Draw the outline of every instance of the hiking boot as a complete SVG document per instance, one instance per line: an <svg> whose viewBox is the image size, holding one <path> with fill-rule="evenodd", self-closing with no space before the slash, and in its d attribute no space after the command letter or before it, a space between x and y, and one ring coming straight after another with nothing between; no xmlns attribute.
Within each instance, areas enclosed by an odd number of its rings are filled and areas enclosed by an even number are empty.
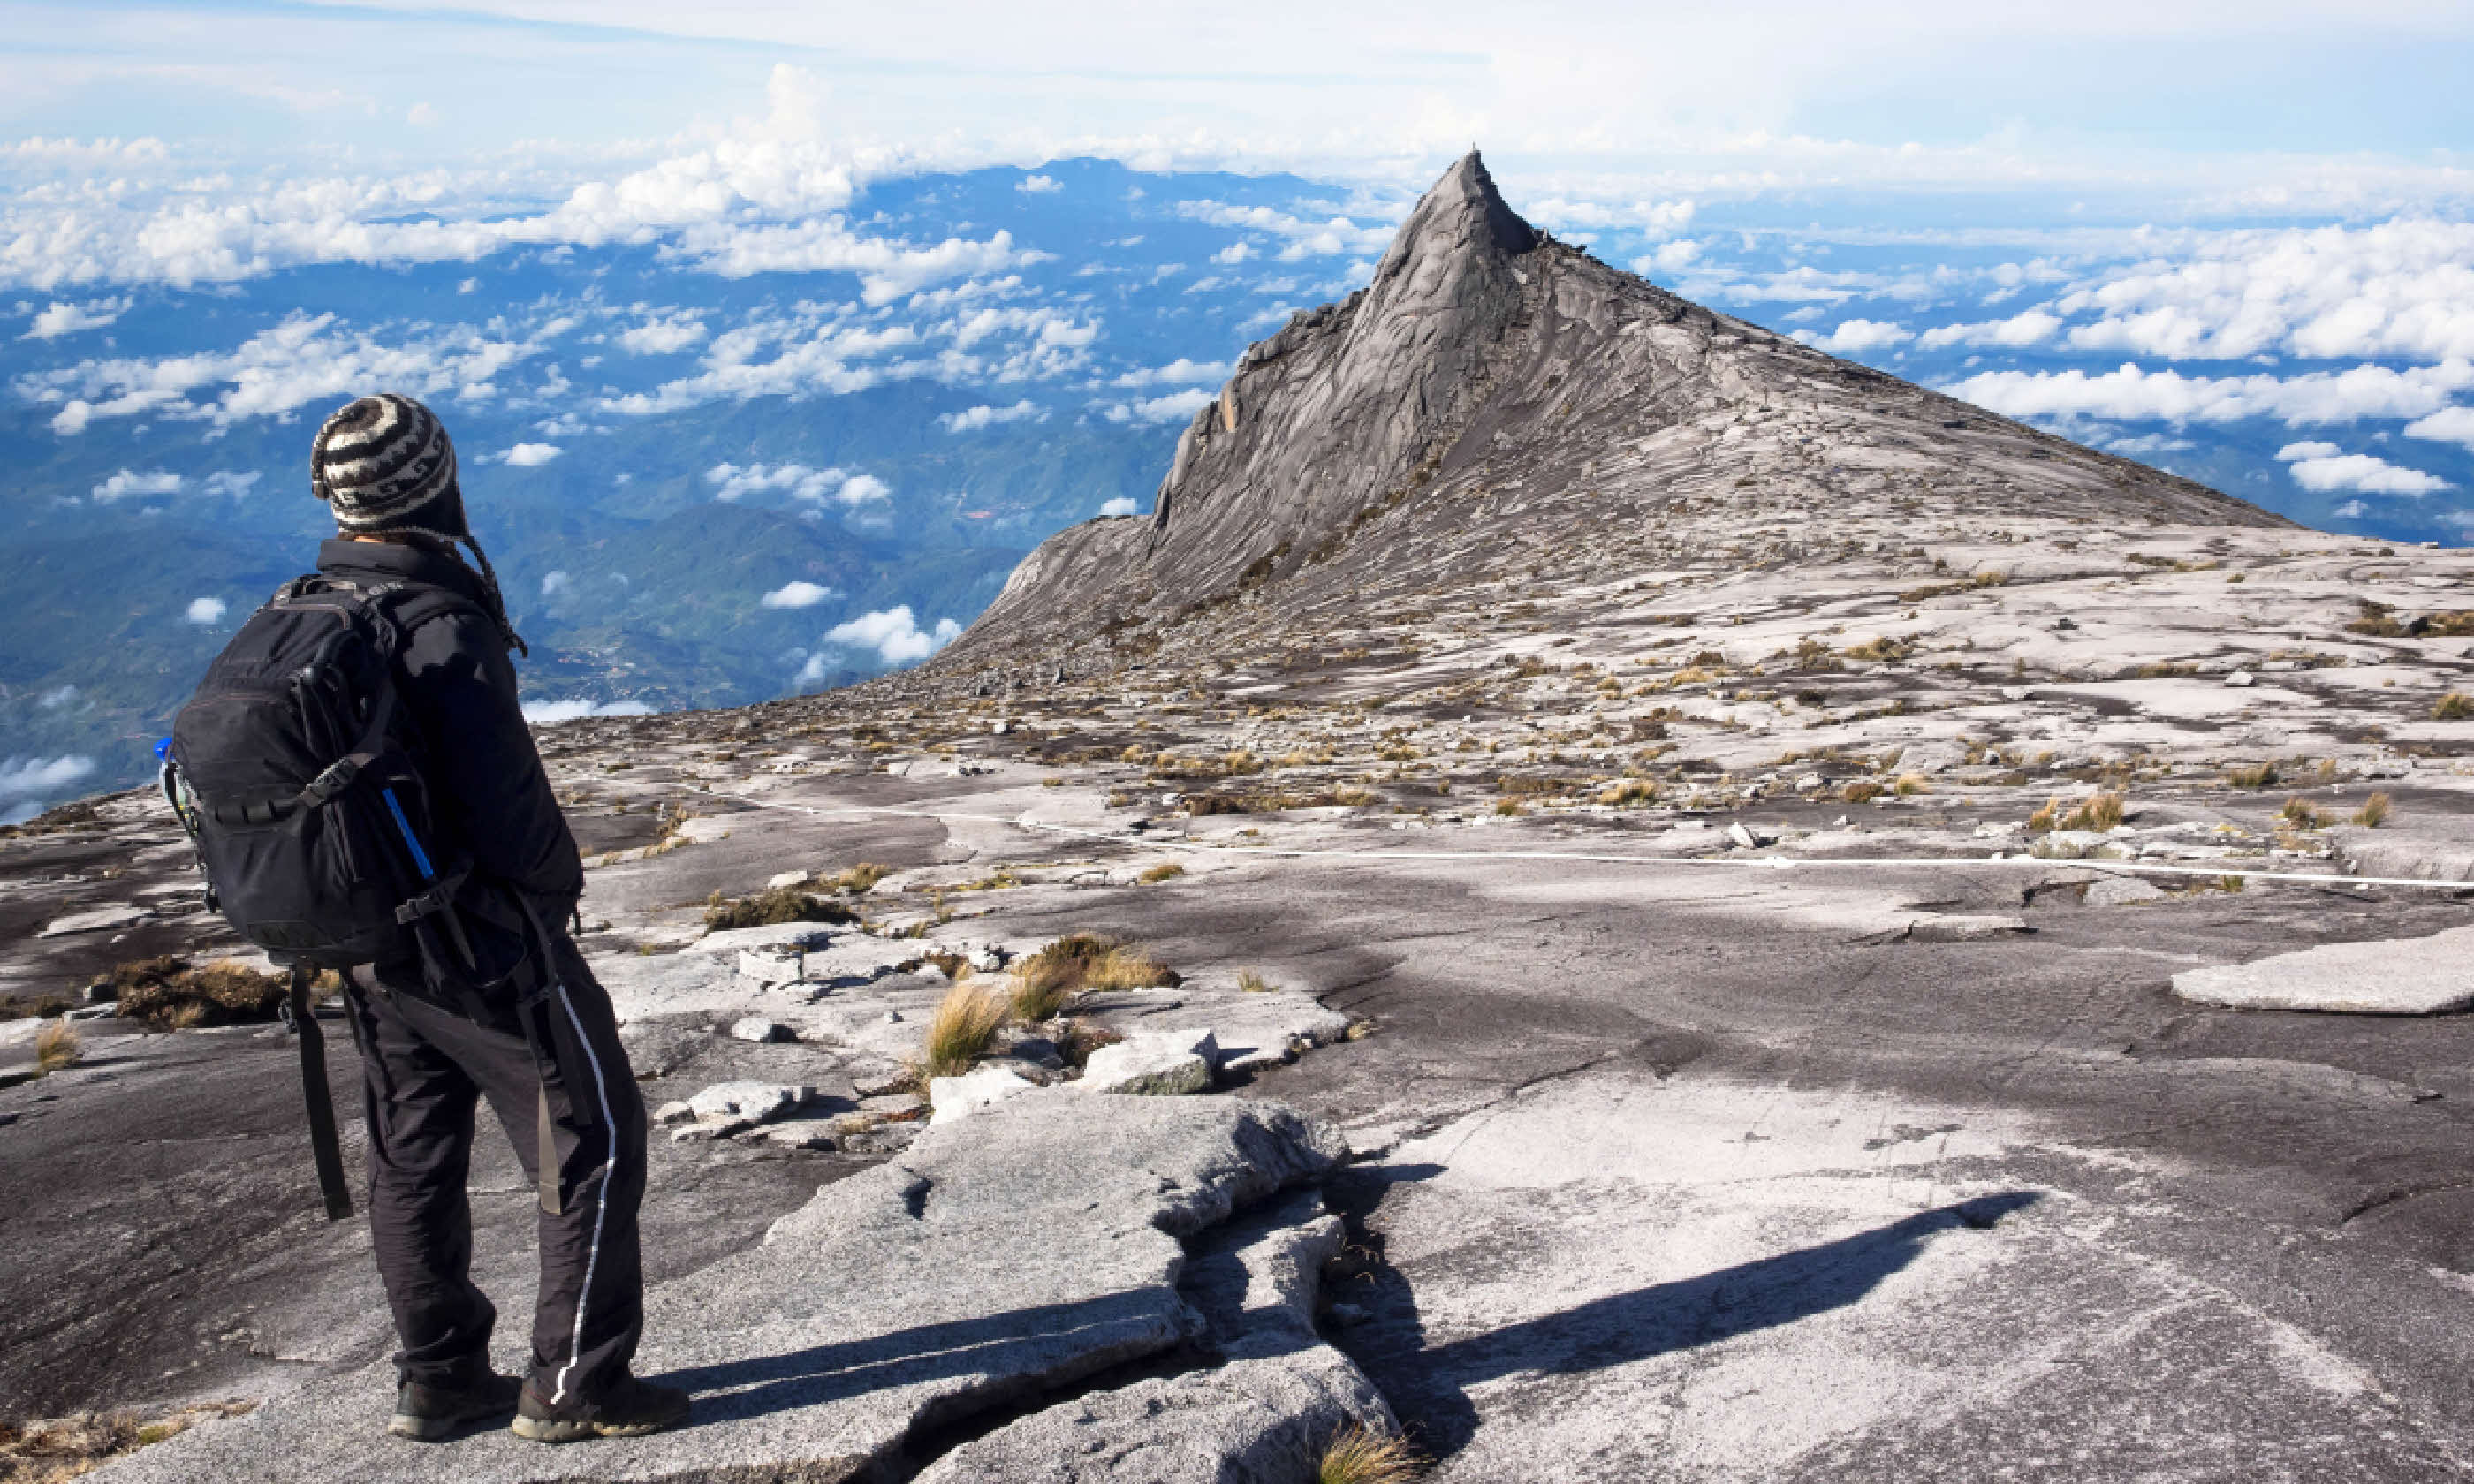
<svg viewBox="0 0 2474 1484"><path fill-rule="evenodd" d="M529 1382L522 1387L512 1430L521 1437L546 1443L564 1443L594 1437L638 1436L661 1430L683 1421L689 1414L691 1400L684 1389L649 1384L631 1376L623 1376L596 1399L573 1399L555 1405L539 1396Z"/></svg>
<svg viewBox="0 0 2474 1484"><path fill-rule="evenodd" d="M386 1427L388 1434L424 1442L440 1441L473 1424L497 1421L517 1408L521 1384L516 1378L490 1374L469 1387L449 1387L409 1380L400 1385L396 1409Z"/></svg>

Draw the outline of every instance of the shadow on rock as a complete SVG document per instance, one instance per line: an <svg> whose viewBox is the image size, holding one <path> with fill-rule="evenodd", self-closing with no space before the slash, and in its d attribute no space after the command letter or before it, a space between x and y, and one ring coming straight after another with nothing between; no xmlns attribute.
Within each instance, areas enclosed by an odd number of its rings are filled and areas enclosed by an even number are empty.
<svg viewBox="0 0 2474 1484"><path fill-rule="evenodd" d="M923 1325L861 1340L819 1345L785 1353L667 1372L655 1379L689 1389L697 1399L691 1426L729 1422L856 1397L888 1387L967 1376L998 1377L1043 1376L1052 1385L1069 1377L1048 1375L1060 1352L1077 1353L1087 1373L1159 1350L1160 1305L1156 1293L1133 1292L1088 1302L1030 1306L964 1321Z"/></svg>
<svg viewBox="0 0 2474 1484"><path fill-rule="evenodd" d="M1441 1459L1467 1445L1478 1424L1467 1388L1515 1374L1564 1376L1602 1370L1778 1327L1853 1304L1915 1259L1929 1237L1959 1227L1985 1229L2040 1199L2035 1192L2016 1191L1956 1203L1840 1239L1703 1275L1601 1298L1572 1308L1429 1348L1406 1280L1394 1269L1380 1298L1383 1321L1344 1344L1385 1393L1423 1450Z"/></svg>

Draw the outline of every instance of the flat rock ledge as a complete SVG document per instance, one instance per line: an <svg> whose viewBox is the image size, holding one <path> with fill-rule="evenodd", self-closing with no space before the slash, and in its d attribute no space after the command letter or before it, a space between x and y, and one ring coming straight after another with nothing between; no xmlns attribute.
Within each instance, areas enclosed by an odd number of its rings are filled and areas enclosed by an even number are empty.
<svg viewBox="0 0 2474 1484"><path fill-rule="evenodd" d="M2474 1007L2474 925L2421 938L2322 945L2237 965L2209 967L2176 973L2171 985L2177 997L2196 1003L2227 1008L2377 1015L2431 1015L2462 1012Z"/></svg>
<svg viewBox="0 0 2474 1484"><path fill-rule="evenodd" d="M586 1478L621 1484L836 1484L899 1480L927 1461L933 1478L1311 1480L1313 1454L1346 1420L1388 1432L1391 1415L1356 1368L1313 1335L1313 1281L1338 1232L1311 1196L1265 1207L1284 1190L1320 1181L1348 1151L1339 1132L1274 1104L1218 1098L1093 1097L1063 1088L1026 1092L950 1129L931 1129L899 1159L831 1185L772 1228L763 1245L650 1291L640 1374L691 1388L697 1400L691 1424L667 1434L546 1448L495 1428L446 1445L414 1445L382 1434L395 1388L387 1363L320 1377L241 1418L206 1425L133 1454L91 1476L116 1484L220 1481L511 1484ZM1219 1364L1036 1409L939 1460L938 1432L973 1415L1040 1400L1131 1360L1214 1349ZM524 1325L502 1321L501 1369L512 1369ZM1142 1448L1089 1448L1099 1434Z"/></svg>

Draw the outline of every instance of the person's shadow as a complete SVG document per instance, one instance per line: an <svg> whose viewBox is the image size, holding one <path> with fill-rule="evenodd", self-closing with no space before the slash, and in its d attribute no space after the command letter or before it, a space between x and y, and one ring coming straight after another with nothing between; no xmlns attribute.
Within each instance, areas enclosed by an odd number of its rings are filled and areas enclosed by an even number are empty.
<svg viewBox="0 0 2474 1484"><path fill-rule="evenodd" d="M1377 1323L1341 1335L1341 1342L1392 1401L1421 1449L1439 1459L1466 1448L1478 1424L1468 1388L1514 1374L1568 1375L1605 1369L1781 1326L1855 1304L1919 1256L1929 1237L1958 1228L1986 1229L2040 1197L2022 1191L1963 1201L1833 1241L1689 1278L1599 1298L1572 1308L1429 1347L1413 1294L1395 1269L1381 1276L1365 1301L1380 1309Z"/></svg>

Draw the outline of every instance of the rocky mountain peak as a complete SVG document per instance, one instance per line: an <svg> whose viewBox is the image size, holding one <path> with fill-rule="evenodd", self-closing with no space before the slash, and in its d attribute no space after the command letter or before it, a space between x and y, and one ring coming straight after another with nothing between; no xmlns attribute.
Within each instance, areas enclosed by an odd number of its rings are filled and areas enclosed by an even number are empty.
<svg viewBox="0 0 2474 1484"><path fill-rule="evenodd" d="M1474 148L1452 166L1421 198L1405 220L1376 270L1372 285L1377 299L1428 275L1442 276L1482 263L1528 253L1540 246L1540 234L1506 203Z"/></svg>
<svg viewBox="0 0 2474 1484"><path fill-rule="evenodd" d="M1408 215L1365 289L1304 313L1243 353L1230 379L1183 432L1150 521L1105 518L1058 534L1025 560L983 617L936 662L945 671L1073 652L1099 630L1115 643L1239 600L1285 619L1345 622L1375 599L1463 598L1486 581L1601 580L1697 560L1906 538L1928 520L2278 526L2280 518L2185 479L2070 443L1700 306L1535 230L1508 205L1474 150L1448 169Z"/></svg>

